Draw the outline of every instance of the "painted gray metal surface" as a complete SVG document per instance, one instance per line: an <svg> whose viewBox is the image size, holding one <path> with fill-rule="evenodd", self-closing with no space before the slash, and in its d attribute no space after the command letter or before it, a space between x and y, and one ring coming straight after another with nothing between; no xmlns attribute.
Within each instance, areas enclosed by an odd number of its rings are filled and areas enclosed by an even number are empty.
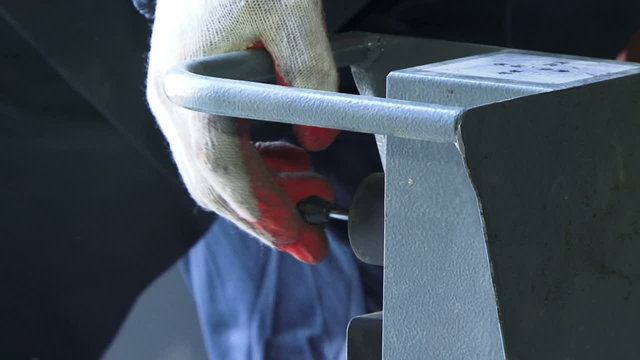
<svg viewBox="0 0 640 360"><path fill-rule="evenodd" d="M347 332L347 360L382 360L382 338L383 316L382 312L373 313L357 316L350 321Z"/></svg>
<svg viewBox="0 0 640 360"><path fill-rule="evenodd" d="M441 144L388 137L387 152L386 187L385 258L384 298L385 322L383 341L384 359L502 359L506 357L491 271L480 204L461 152L452 144ZM497 86L495 90L487 82L463 81L458 77L428 72L429 65L390 73L388 79L387 96L418 101L425 99L446 104L455 103L465 106L477 106L546 90L517 84L509 88ZM403 217L393 216L402 211Z"/></svg>
<svg viewBox="0 0 640 360"><path fill-rule="evenodd" d="M268 84L261 84L240 80L265 80L273 76L273 66L270 58L263 49L250 50L210 57L186 63L172 70L165 78L165 91L173 102L190 109L231 116L262 120L302 124L441 142L455 142L458 124L463 108L418 102L376 98L368 95L375 95L380 83L393 68L389 68L390 59L383 55L399 43L399 37L383 37L360 33L342 35L334 43L337 64L352 64L357 72L369 69L375 70L376 78L358 75L358 86L369 89L372 85L374 90L365 92L365 96L286 87ZM419 45L423 48L445 48L446 42L427 40L415 40L414 44L405 39L404 46L406 52L412 45ZM486 52L490 48L478 47Z"/></svg>
<svg viewBox="0 0 640 360"><path fill-rule="evenodd" d="M634 65L455 43L351 33L336 47L338 63L351 64L354 77L363 97L240 82L234 79L266 80L273 76L269 56L256 50L196 61L168 74L166 91L173 101L191 109L232 116L329 127L379 134L386 151L384 329L384 359L615 359L640 358L640 344L634 339L640 331L640 288L634 285L640 277L640 262L635 261L640 250L640 223L637 206L640 202L640 122L636 119L640 111L640 69ZM400 100L378 99L385 94L385 77L390 71L422 64L430 64L390 73L386 95Z"/></svg>
<svg viewBox="0 0 640 360"><path fill-rule="evenodd" d="M504 359L500 327L479 205L461 155L455 145L388 137L387 146L385 249L383 354L385 359L443 359Z"/></svg>
<svg viewBox="0 0 640 360"><path fill-rule="evenodd" d="M410 188L407 178L414 179L416 170L408 170L404 162L413 161L427 179L422 196L439 198L439 193L459 187L464 191L448 193L448 202L427 201L426 209L414 209L433 219L410 218L404 223L391 214L406 208L413 197L387 197L387 223L385 229L385 305L384 352L387 359L494 358L495 354L458 353L454 354L431 353L440 347L460 351L458 329L448 327L459 313L447 314L446 310L459 301L454 292L470 273L461 271L470 266L468 260L458 264L458 256L486 256L486 250L460 247L449 239L464 230L445 216L459 213L452 208L472 201L464 198L466 187L455 182L456 177L471 179L480 199L485 226L461 236L468 241L474 237L486 239L492 264L506 354L509 359L631 359L640 357L640 345L633 339L640 329L640 288L632 286L640 274L640 265L631 259L640 249L640 188L637 184L640 168L633 160L639 155L640 125L637 120L640 83L637 66L602 61L613 73L596 71L578 80L567 78L564 72L549 73L546 85L535 73L525 81L509 79L504 73L494 77L454 74L439 71L447 64L430 65L394 72L389 76L388 95L414 101L425 99L439 103L471 107L461 125L461 146L465 155L459 175L451 175L451 184L443 189L446 172L436 167L448 144L418 143L421 155L411 160L403 144L394 152L392 143L409 141L390 137L387 152L387 194L406 194ZM424 329L438 329L434 324L441 325L452 338L441 338L431 344L433 332L423 333ZM447 220L450 231L444 236L429 228L440 229ZM473 299L473 292L458 294L464 302ZM423 310L434 306L432 299L440 299L435 312ZM401 158L395 166L392 153ZM450 166L463 157L445 162ZM486 321L472 325L479 329ZM562 57L569 61L582 59ZM481 341L476 348L484 349Z"/></svg>
<svg viewBox="0 0 640 360"><path fill-rule="evenodd" d="M525 102L531 110L514 112L510 107L492 109L474 122L463 124L461 131L466 150L466 160L481 200L492 261L507 353L510 359L640 359L640 343L636 340L640 330L640 264L636 255L640 252L640 146L640 128L639 115L640 77L635 75L557 92L546 93L515 100ZM565 110L551 116L539 117L536 108L562 103Z"/></svg>
<svg viewBox="0 0 640 360"><path fill-rule="evenodd" d="M501 50L500 48L491 46L460 43L429 39L423 39L393 36L369 34L354 34L351 36L367 36L365 41L369 50L367 60L350 63L353 76L359 90L362 95L381 97L386 97L386 77L391 71L401 69L458 58ZM376 132L376 138L383 168L386 168L386 136Z"/></svg>
<svg viewBox="0 0 640 360"><path fill-rule="evenodd" d="M462 109L457 107L450 107L362 96L255 83L241 82L236 80L218 79L214 82L207 78L172 73L165 79L167 92L171 100L193 110L202 111L212 111L218 114L253 119L319 126L344 130L384 134L442 142L455 142L458 122Z"/></svg>
<svg viewBox="0 0 640 360"><path fill-rule="evenodd" d="M497 304L492 279L481 208L461 152L452 144L441 144L388 137L387 151L386 186L385 258L384 299L385 321L383 341L384 359L504 359L505 355ZM388 77L387 96L417 101L428 100L445 104L456 103L465 106L478 106L546 90L516 83L509 88L498 86L496 92L487 81L465 81L459 77L429 72L427 66L392 72ZM399 212L403 213L402 217L393 216Z"/></svg>
<svg viewBox="0 0 640 360"><path fill-rule="evenodd" d="M350 206L348 228L349 241L352 249L358 258L362 261L369 264L380 266L384 265L384 218L385 220L384 208L385 198L384 200L385 184L384 173L373 173L366 177L359 185L354 195Z"/></svg>

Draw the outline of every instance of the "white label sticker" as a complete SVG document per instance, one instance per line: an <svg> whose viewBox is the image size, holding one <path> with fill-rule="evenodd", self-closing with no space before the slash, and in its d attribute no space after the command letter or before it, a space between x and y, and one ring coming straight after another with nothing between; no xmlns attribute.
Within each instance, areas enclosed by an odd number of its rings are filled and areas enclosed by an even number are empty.
<svg viewBox="0 0 640 360"><path fill-rule="evenodd" d="M490 78L505 79L528 82L561 84L590 78L601 75L624 71L636 68L636 66L601 62L577 60L565 58L558 58L516 53L500 53L484 57L480 57L441 65L431 66L427 65L418 69L434 72Z"/></svg>

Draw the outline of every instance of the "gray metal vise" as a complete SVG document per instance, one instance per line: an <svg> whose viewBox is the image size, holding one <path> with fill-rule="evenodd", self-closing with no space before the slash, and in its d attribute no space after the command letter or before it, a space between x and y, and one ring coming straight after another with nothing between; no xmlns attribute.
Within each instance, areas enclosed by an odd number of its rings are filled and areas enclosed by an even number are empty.
<svg viewBox="0 0 640 360"><path fill-rule="evenodd" d="M333 41L337 64L350 67L363 96L341 94L256 83L272 76L272 62L264 51L251 50L196 60L173 70L166 78L166 91L173 102L194 110L238 117L326 127L377 134L385 167L384 268L384 312L354 320L350 330L349 359L384 357L388 360L431 359L640 359L640 131L640 66L634 64L441 41L359 33L344 34ZM382 328L382 354L375 344L375 330ZM381 255L371 255L367 261L382 264ZM373 330L370 341L362 341L365 330Z"/></svg>

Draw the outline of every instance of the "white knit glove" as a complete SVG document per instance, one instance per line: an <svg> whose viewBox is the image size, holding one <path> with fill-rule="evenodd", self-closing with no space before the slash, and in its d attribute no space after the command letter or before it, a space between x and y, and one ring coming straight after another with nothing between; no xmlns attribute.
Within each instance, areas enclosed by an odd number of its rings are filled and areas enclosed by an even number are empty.
<svg viewBox="0 0 640 360"><path fill-rule="evenodd" d="M273 57L279 81L283 85L333 91L337 90L337 73L324 27L321 0L158 0L150 49L147 89L148 101L160 127L167 139L181 175L192 197L203 207L226 217L267 244L288 252L302 261L317 263L327 254L327 242L322 229L305 223L296 210L295 203L308 196L317 195L332 200L331 186L321 177L311 173L311 163L306 151L284 143L251 144L249 140L249 124L247 120L210 115L180 108L169 101L163 90L163 76L173 66L187 60L209 55L245 49L252 46L264 46ZM309 150L321 150L330 144L338 133L332 130L299 126L294 128L302 145Z"/></svg>

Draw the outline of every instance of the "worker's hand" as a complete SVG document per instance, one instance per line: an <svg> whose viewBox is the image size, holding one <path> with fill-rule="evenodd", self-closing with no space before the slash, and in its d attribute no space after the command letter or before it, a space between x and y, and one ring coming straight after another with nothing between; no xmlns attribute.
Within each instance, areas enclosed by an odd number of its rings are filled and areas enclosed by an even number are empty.
<svg viewBox="0 0 640 360"><path fill-rule="evenodd" d="M171 103L163 91L163 75L173 66L186 60L203 56L245 49L254 46L264 46L275 60L278 82L283 85L334 91L337 87L337 74L324 27L320 0L158 0L151 44L147 85L148 101L161 129L167 138L179 170L192 197L203 207L223 215L267 244L289 253L302 261L313 263L321 261L327 252L327 242L322 229L305 223L297 212L295 204L304 197L316 195L332 200L331 186L320 176L312 174L310 158L304 150L285 143L252 144L249 140L249 125L247 120L217 116L182 109ZM301 144L308 150L321 150L328 146L338 133L334 130L297 126L294 130Z"/></svg>
<svg viewBox="0 0 640 360"><path fill-rule="evenodd" d="M640 30L637 30L631 37L628 43L624 49L619 53L616 59L621 61L625 61L640 62Z"/></svg>

